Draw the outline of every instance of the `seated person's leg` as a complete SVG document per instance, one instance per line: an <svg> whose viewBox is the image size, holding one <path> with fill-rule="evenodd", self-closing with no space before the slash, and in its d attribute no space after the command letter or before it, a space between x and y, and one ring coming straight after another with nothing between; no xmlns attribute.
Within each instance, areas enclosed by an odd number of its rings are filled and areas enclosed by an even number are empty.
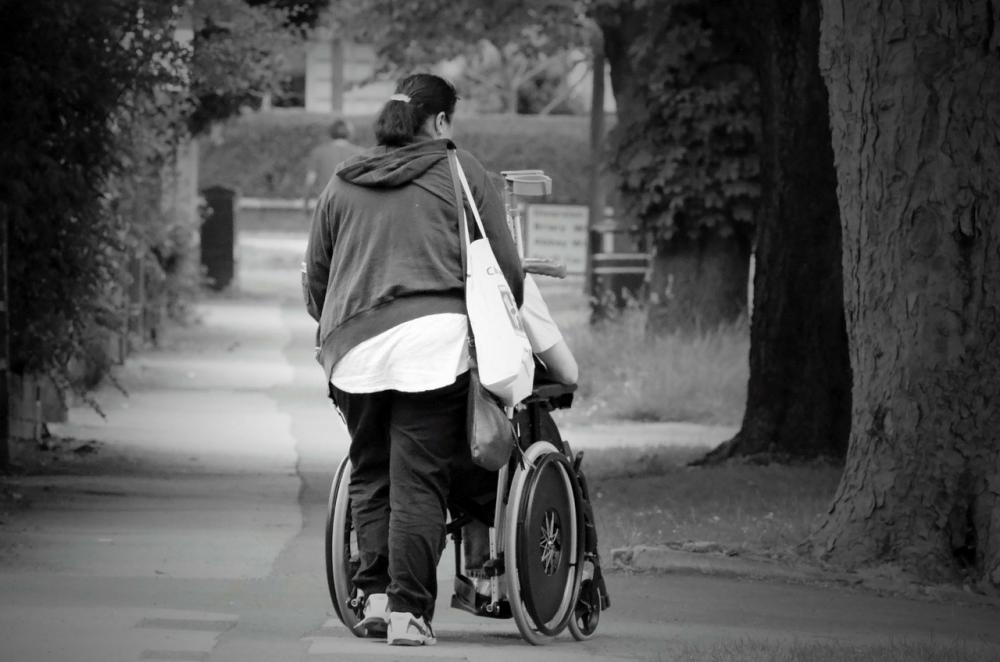
<svg viewBox="0 0 1000 662"><path fill-rule="evenodd" d="M483 572L483 567L490 555L489 544L489 526L477 519L464 526L462 530L463 540L463 550L465 565L465 572L467 576L477 578L485 576Z"/></svg>
<svg viewBox="0 0 1000 662"><path fill-rule="evenodd" d="M466 571L472 576L480 572L489 555L488 529L492 525L494 515L498 473L485 470L472 462L471 457L466 457L453 466L450 501L458 509L472 516L476 520L463 528L463 545Z"/></svg>

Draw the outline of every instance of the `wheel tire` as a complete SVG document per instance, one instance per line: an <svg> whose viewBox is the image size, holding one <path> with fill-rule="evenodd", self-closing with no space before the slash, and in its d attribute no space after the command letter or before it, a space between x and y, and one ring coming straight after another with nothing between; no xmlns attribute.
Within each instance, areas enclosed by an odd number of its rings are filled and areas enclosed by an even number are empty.
<svg viewBox="0 0 1000 662"><path fill-rule="evenodd" d="M508 596L514 619L524 639L535 645L547 643L564 629L573 617L580 587L583 555L582 533L583 527L579 488L565 454L548 442L536 442L526 451L523 466L518 466L511 484L505 519L504 553Z"/></svg>
<svg viewBox="0 0 1000 662"><path fill-rule="evenodd" d="M359 637L364 637L366 633L355 628L360 619L354 609L349 604L355 593L352 581L353 574L358 562L357 558L356 545L352 545L353 531L350 512L349 483L351 466L348 458L345 458L338 467L332 484L328 502L325 542L326 571L328 587L335 611L343 624L354 634Z"/></svg>

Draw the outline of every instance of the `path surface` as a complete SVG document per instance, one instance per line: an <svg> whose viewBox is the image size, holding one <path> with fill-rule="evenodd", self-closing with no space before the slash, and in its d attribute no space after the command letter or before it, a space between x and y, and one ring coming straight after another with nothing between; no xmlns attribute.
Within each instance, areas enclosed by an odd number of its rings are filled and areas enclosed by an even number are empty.
<svg viewBox="0 0 1000 662"><path fill-rule="evenodd" d="M245 262L240 295L209 299L200 306L201 325L170 332L163 347L136 356L118 373L129 397L109 388L98 393L108 417L105 421L84 406L72 409L70 422L53 430L80 441L100 440L96 455L67 454L44 475L6 479L4 488L19 499L0 502L0 659L5 662L175 660L223 662L428 659L443 660L672 660L688 648L735 640L873 643L892 641L985 642L1000 646L1000 610L884 598L845 589L693 576L609 574L613 608L604 614L597 638L580 644L565 636L550 646L538 649L523 644L512 621L485 621L448 608L451 562L446 558L440 566L441 595L436 624L439 646L403 651L351 636L334 616L325 585L322 550L326 495L333 469L346 450L347 438L334 411L318 393L318 369L311 356L312 324L299 308L296 274L281 250L258 236L244 246ZM617 426L621 443L666 443L690 433L710 445L725 431L679 427Z"/></svg>

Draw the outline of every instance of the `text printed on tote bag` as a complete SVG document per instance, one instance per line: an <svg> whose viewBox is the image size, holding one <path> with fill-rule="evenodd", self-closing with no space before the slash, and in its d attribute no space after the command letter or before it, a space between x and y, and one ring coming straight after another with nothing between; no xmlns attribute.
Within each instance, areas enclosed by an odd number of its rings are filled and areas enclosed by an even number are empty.
<svg viewBox="0 0 1000 662"><path fill-rule="evenodd" d="M508 287L504 285L497 285L512 327L520 334L525 334L522 321L512 294Z"/></svg>

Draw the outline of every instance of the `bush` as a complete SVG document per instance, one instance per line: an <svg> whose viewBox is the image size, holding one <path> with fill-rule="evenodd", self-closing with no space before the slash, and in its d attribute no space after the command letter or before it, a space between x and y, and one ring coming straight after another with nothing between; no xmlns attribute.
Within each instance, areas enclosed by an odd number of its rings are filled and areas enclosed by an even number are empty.
<svg viewBox="0 0 1000 662"><path fill-rule="evenodd" d="M237 189L242 195L252 197L301 198L307 157L312 148L326 139L330 115L300 111L278 111L248 115L225 126L221 145L205 138L201 147L200 188L219 185ZM459 117L456 122L456 142L479 158L487 169L495 172L511 169L541 169L554 179L553 195L549 202L586 204L588 199L589 126L587 117L503 115ZM355 142L368 146L374 144L371 116L350 118L356 129Z"/></svg>

